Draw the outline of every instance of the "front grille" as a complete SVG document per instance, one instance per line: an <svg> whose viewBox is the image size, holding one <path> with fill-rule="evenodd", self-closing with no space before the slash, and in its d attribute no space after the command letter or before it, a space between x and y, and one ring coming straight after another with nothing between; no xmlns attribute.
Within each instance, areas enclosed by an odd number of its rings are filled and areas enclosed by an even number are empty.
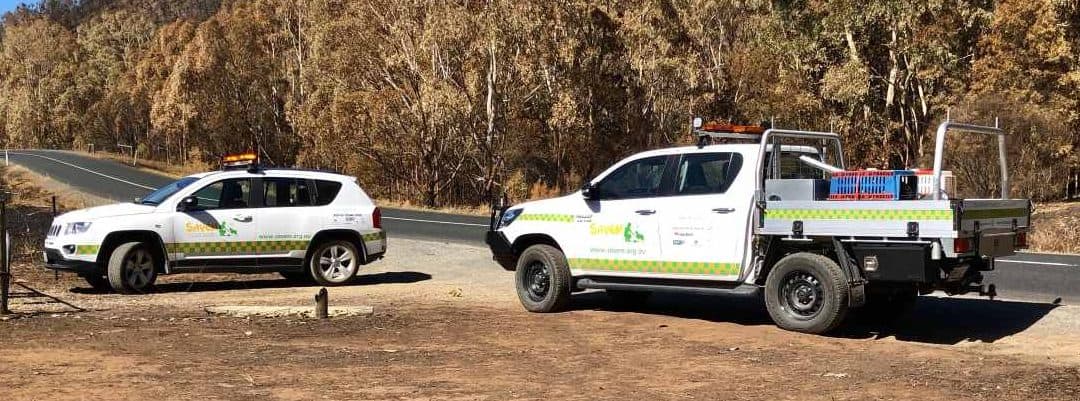
<svg viewBox="0 0 1080 401"><path fill-rule="evenodd" d="M47 237L54 237L60 234L61 229L61 225L57 224L51 226L47 234Z"/></svg>

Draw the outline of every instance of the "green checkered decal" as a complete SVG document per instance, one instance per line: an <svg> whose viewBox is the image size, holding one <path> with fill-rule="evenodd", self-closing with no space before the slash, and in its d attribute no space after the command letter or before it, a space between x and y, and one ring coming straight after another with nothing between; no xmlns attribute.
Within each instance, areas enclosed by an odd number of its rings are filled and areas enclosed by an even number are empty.
<svg viewBox="0 0 1080 401"><path fill-rule="evenodd" d="M365 242L372 241L381 240L386 238L386 232L381 230L373 233L362 234L362 240Z"/></svg>
<svg viewBox="0 0 1080 401"><path fill-rule="evenodd" d="M1025 208L1017 208L1015 209L986 209L964 210L962 215L962 219L982 219L1005 218L1023 218L1028 216L1029 210Z"/></svg>
<svg viewBox="0 0 1080 401"><path fill-rule="evenodd" d="M574 220L574 216L567 214L556 214L534 213L524 213L516 219L519 221L537 221L542 222L565 223L572 223Z"/></svg>
<svg viewBox="0 0 1080 401"><path fill-rule="evenodd" d="M271 240L267 241L231 241L174 243L168 244L167 248L170 253L182 253L189 256L198 255L254 254L261 253L284 252L296 250L306 250L309 244L308 240Z"/></svg>
<svg viewBox="0 0 1080 401"><path fill-rule="evenodd" d="M100 250L100 245L76 245L75 252L76 255L93 255L97 254Z"/></svg>
<svg viewBox="0 0 1080 401"><path fill-rule="evenodd" d="M901 209L767 209L766 214L766 219L788 220L902 220L906 221L921 220L953 220L953 212L948 209L929 209L923 210Z"/></svg>
<svg viewBox="0 0 1080 401"><path fill-rule="evenodd" d="M709 275L739 275L741 268L741 263L688 262L673 261L635 260L611 259L598 259L572 258L568 260L571 268L585 270L600 270L622 272L653 273L690 274Z"/></svg>

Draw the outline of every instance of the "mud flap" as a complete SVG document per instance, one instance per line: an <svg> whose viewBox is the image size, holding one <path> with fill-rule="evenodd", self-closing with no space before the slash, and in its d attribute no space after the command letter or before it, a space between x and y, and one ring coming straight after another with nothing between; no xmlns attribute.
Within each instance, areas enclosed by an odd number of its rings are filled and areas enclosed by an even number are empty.
<svg viewBox="0 0 1080 401"><path fill-rule="evenodd" d="M850 307L860 307L866 305L866 291L865 289L867 281L863 278L856 262L840 241L833 237L834 250L841 267L847 276L849 284L849 292L848 303Z"/></svg>

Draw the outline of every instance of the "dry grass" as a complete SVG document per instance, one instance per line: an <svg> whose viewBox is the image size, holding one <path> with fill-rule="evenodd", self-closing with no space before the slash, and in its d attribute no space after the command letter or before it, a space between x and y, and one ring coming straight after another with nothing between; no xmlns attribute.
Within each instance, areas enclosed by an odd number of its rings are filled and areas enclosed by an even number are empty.
<svg viewBox="0 0 1080 401"><path fill-rule="evenodd" d="M2 176L4 189L13 193L10 205L47 208L51 207L51 198L56 195L58 210L69 210L114 203L115 201L80 192L67 185L33 172L20 166L13 165L2 168Z"/></svg>
<svg viewBox="0 0 1080 401"><path fill-rule="evenodd" d="M9 192L11 196L7 204L7 219L9 231L12 235L12 256L17 261L31 261L40 259L41 244L52 221L52 196L56 197L58 213L91 206L114 203L110 200L81 193L59 182L32 172L20 166L9 166L0 169L0 185L5 192ZM21 277L45 274L42 269L31 269L22 272Z"/></svg>
<svg viewBox="0 0 1080 401"><path fill-rule="evenodd" d="M201 163L186 163L182 165L171 164L164 162L153 160L147 160L139 159L135 167L148 172L166 175L177 178L207 171L211 169L209 165ZM94 153L82 153L93 157L110 160L122 163L130 166L132 159L130 155L123 155L111 152L102 151L98 151Z"/></svg>
<svg viewBox="0 0 1080 401"><path fill-rule="evenodd" d="M1072 202L1068 203L1042 203L1037 205L1032 220L1033 230L1029 237L1030 250L1038 252L1074 253L1080 253L1080 206L1080 202Z"/></svg>
<svg viewBox="0 0 1080 401"><path fill-rule="evenodd" d="M487 216L490 212L489 206L450 206L433 208L415 205L411 202L379 199L374 201L378 206L383 207L412 210L425 211L429 211L454 214L478 216Z"/></svg>

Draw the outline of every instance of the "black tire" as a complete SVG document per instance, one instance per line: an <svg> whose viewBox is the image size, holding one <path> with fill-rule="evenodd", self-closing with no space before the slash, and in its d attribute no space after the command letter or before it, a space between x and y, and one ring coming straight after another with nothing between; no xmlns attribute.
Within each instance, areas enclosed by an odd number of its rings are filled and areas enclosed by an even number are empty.
<svg viewBox="0 0 1080 401"><path fill-rule="evenodd" d="M128 242L115 247L109 257L107 271L107 277L113 290L123 294L138 294L145 293L151 290L156 279L159 262L150 247L141 242Z"/></svg>
<svg viewBox="0 0 1080 401"><path fill-rule="evenodd" d="M515 276L517 295L524 308L530 312L547 313L565 310L569 304L571 293L570 283L571 279L568 265L564 254L557 248L542 244L532 246L526 249L518 259Z"/></svg>
<svg viewBox="0 0 1080 401"><path fill-rule="evenodd" d="M92 289L102 292L108 292L112 290L111 284L109 280L106 276L97 274L89 274L80 276L90 285Z"/></svg>
<svg viewBox="0 0 1080 401"><path fill-rule="evenodd" d="M834 329L842 323L848 312L849 287L845 275L836 262L822 255L807 253L797 253L785 257L775 264L767 277L765 289L765 300L768 311L774 322L783 329L799 332L814 334L826 333Z"/></svg>
<svg viewBox="0 0 1080 401"><path fill-rule="evenodd" d="M284 279L291 282L300 283L309 283L314 281L309 271L305 270L306 271L283 271L279 273Z"/></svg>
<svg viewBox="0 0 1080 401"><path fill-rule="evenodd" d="M612 301L615 306L621 308L638 308L644 306L653 293L646 291L606 290L604 290L607 295Z"/></svg>
<svg viewBox="0 0 1080 401"><path fill-rule="evenodd" d="M325 286L336 286L348 284L357 275L362 260L357 248L351 241L338 239L331 239L321 243L315 247L313 252L308 259L308 273L315 283Z"/></svg>
<svg viewBox="0 0 1080 401"><path fill-rule="evenodd" d="M867 289L867 303L856 312L861 320L877 323L889 323L903 318L910 314L916 304L919 295L918 290L914 285L896 285L892 286L871 284Z"/></svg>

